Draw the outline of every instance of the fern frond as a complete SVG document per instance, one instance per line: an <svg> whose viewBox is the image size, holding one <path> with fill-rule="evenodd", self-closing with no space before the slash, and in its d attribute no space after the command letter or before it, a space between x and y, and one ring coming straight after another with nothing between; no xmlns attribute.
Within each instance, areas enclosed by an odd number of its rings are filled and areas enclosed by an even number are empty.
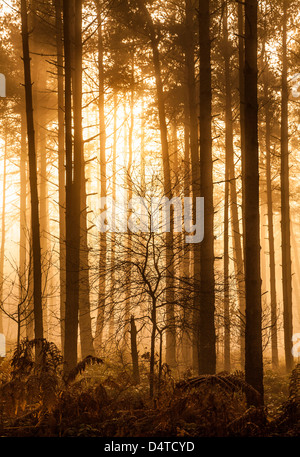
<svg viewBox="0 0 300 457"><path fill-rule="evenodd" d="M78 363L75 368L71 370L67 377L65 379L66 384L68 384L74 380L77 376L77 375L82 373L83 372L84 372L87 367L93 365L100 365L104 363L104 361L100 358L92 356L87 356L87 357Z"/></svg>
<svg viewBox="0 0 300 457"><path fill-rule="evenodd" d="M242 378L240 374L222 374L220 375L204 375L188 379L180 382L176 384L176 388L183 390L186 390L194 388L199 388L202 386L211 386L218 385L222 389L226 391L232 392L242 391L245 395L249 394L253 395L259 399L260 394L250 385Z"/></svg>

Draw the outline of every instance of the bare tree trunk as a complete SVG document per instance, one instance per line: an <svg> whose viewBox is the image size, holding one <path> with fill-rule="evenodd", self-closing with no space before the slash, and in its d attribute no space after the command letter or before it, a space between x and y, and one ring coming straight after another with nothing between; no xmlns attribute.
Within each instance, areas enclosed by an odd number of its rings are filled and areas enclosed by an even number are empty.
<svg viewBox="0 0 300 457"><path fill-rule="evenodd" d="M261 402L263 402L263 371L262 348L262 334L261 321L262 317L261 304L260 246L259 219L259 181L258 126L257 79L258 75L257 64L257 0L246 0L245 5L245 79L244 83L247 88L245 92L245 215L245 275L246 297L245 362L245 371L246 381L261 394ZM249 404L256 404L257 400L250 395L247 399Z"/></svg>
<svg viewBox="0 0 300 457"><path fill-rule="evenodd" d="M134 54L132 57L131 81L130 104L130 120L128 136L128 161L126 165L126 183L128 203L133 197L132 169L133 155L133 140L134 118ZM131 283L132 273L131 269L132 249L132 234L129 228L127 233L126 246L126 261L127 265L126 280L125 303L125 316L124 339L125 343L127 342L129 334L130 315L131 301ZM128 219L132 213L132 209L129 209Z"/></svg>
<svg viewBox="0 0 300 457"><path fill-rule="evenodd" d="M41 257L40 234L39 211L38 189L37 180L37 167L35 143L35 137L33 113L33 108L32 87L30 61L28 34L27 9L26 0L21 0L22 37L24 70L26 107L28 144L29 170L29 174L31 201L31 220L32 242L33 266L33 292L34 312L35 334L35 338L43 338L43 322L42 299L42 291L41 287L42 283L41 272Z"/></svg>
<svg viewBox="0 0 300 457"><path fill-rule="evenodd" d="M230 300L229 277L229 182L228 165L225 172L225 185L224 220L224 256L223 260L224 266L224 303L223 307L224 311L224 370L230 372L230 368L231 364L230 359L231 354L230 353Z"/></svg>
<svg viewBox="0 0 300 457"><path fill-rule="evenodd" d="M3 296L4 274L4 259L5 249L6 227L6 190L7 160L7 128L8 127L4 126L5 132L5 136L4 140L5 142L5 146L3 164L3 172L2 195L2 207L1 230L1 238L0 259L0 302L3 307ZM3 333L3 312L0 308L0 333Z"/></svg>
<svg viewBox="0 0 300 457"><path fill-rule="evenodd" d="M87 220L87 209L86 186L84 151L82 149L82 162L81 195L81 226L80 249L80 268L79 279L80 283L79 288L79 325L81 349L81 357L85 358L88 356L94 356L95 352L93 342L90 299L89 258L89 251L87 235L88 235Z"/></svg>
<svg viewBox="0 0 300 457"><path fill-rule="evenodd" d="M106 137L105 114L104 107L105 109L105 97L104 74L104 61L102 31L101 6L97 1L98 36L98 58L99 80L99 109L100 131L100 171L101 193L101 198L105 198L107 193L107 186L106 182L107 178L106 173ZM100 273L99 286L98 309L96 332L96 336L95 338L97 350L101 350L103 335L104 320L106 303L105 296L106 298L106 273L107 251L107 240L106 233L102 232L100 235L100 252L99 265Z"/></svg>
<svg viewBox="0 0 300 457"><path fill-rule="evenodd" d="M239 220L235 170L234 159L233 132L232 103L232 91L230 75L229 41L228 37L227 12L224 12L223 27L224 25L224 45L225 49L224 53L225 65L225 81L226 105L225 110L226 132L226 164L228 168L228 173L225 181L229 180L230 209L231 215L231 225L233 237L234 257L234 265L238 292L240 323L241 347L244 351L244 331L245 309L245 298L244 273L242 251L242 244ZM243 367L244 354L241 358Z"/></svg>
<svg viewBox="0 0 300 457"><path fill-rule="evenodd" d="M186 0L185 6L186 10L186 29L185 52L185 61L187 77L189 108L190 141L191 181L193 200L193 218L195 221L196 213L196 198L201 197L200 180L200 166L199 149L198 126L198 117L195 74L195 40L193 33L194 14L196 6L196 2L191 0ZM199 243L193 244L193 281L194 285L193 304L193 368L198 371L199 335L200 279L200 257L201 247Z"/></svg>
<svg viewBox="0 0 300 457"><path fill-rule="evenodd" d="M47 165L46 136L46 125L44 113L42 109L37 109L38 125L36 129L37 145L39 169L40 220L41 250L42 274L42 289L43 311L43 321L44 335L46 339L49 339L49 326L48 303L49 284L48 283L49 270L50 266L49 259L49 245L48 238L49 228L48 205ZM37 106L39 102L39 92L37 95Z"/></svg>
<svg viewBox="0 0 300 457"><path fill-rule="evenodd" d="M137 331L134 316L131 316L130 328L131 338L131 352L133 368L133 379L135 384L139 384L140 382L139 366L138 359L137 338Z"/></svg>
<svg viewBox="0 0 300 457"><path fill-rule="evenodd" d="M288 71L287 50L287 0L283 0L283 22L282 71L282 87L281 110L281 223L282 245L282 279L284 316L284 338L285 352L286 370L291 371L294 364L292 353L292 338L293 334L292 309L292 269L290 231L290 206L289 197L290 193L289 186L289 161L288 138L288 88L287 75Z"/></svg>
<svg viewBox="0 0 300 457"><path fill-rule="evenodd" d="M245 204L245 93L244 70L245 63L244 46L244 16L243 5L240 1L238 4L238 38L239 60L239 81L240 103L240 142L241 152L242 174L242 211L243 215L242 219L243 225L243 245L245 241L245 216L244 212ZM240 335L240 344L241 364L244 368L245 360L245 292L241 289L240 297L244 297L243 302L240 302L240 316L241 320ZM244 283L244 277L243 272L244 268L242 256L242 250L237 246L241 245L241 240L235 245L236 259L236 265L240 275L242 275L240 282L238 279L238 285L242 280ZM233 222L235 226L234 232L235 234L238 226L240 226ZM245 286L242 282L242 288L245 289Z"/></svg>
<svg viewBox="0 0 300 457"><path fill-rule="evenodd" d="M142 94L142 107L141 112L142 110L141 117L141 159L140 157L141 163L141 196L145 197L146 187L146 170L145 149L145 118L144 105L145 107L144 100L144 94Z"/></svg>
<svg viewBox="0 0 300 457"><path fill-rule="evenodd" d="M200 183L201 195L204 199L205 203L204 218L204 227L205 235L200 247L200 266L201 270L200 287L199 342L199 374L214 374L216 369L216 340L214 319L215 305L214 252L214 213L213 190L213 171L212 148L212 101L211 78L211 49L210 26L210 13L208 0L199 0L199 28L200 50Z"/></svg>
<svg viewBox="0 0 300 457"><path fill-rule="evenodd" d="M27 187L26 167L27 163L26 138L26 115L24 109L21 112L21 142L20 165L20 234L19 257L19 303L22 303L20 313L22 317L22 321L26 320L26 316L28 312L28 295L26 298L26 288L28 287L26 279L27 270L26 269L26 259L27 261L26 248L27 244L26 239L26 213L27 205L26 201ZM20 331L20 337L24 337L26 332L21 326Z"/></svg>
<svg viewBox="0 0 300 457"><path fill-rule="evenodd" d="M151 322L152 326L151 333L151 337L150 358L150 368L149 372L150 398L152 399L154 395L154 380L155 358L155 346L157 327L157 305L156 300L154 295L152 295L152 301L151 306L152 304L151 315Z"/></svg>
<svg viewBox="0 0 300 457"><path fill-rule="evenodd" d="M184 197L190 197L191 193L190 184L191 180L190 161L190 115L189 104L188 85L186 80L184 107L184 180L183 184L184 188ZM194 334L192 331L192 322L193 308L189 305L184 304L182 311L183 326L182 345L182 357L185 368L190 368L193 366L192 355ZM185 242L185 238L183 236L182 242L183 256L182 267L183 271L182 273L184 281L189 281L191 273L190 269L191 257L191 251L189 245Z"/></svg>
<svg viewBox="0 0 300 457"><path fill-rule="evenodd" d="M71 39L72 5L64 0L63 9L64 41L65 69L65 126L66 144L65 148L66 156L66 292L65 325L64 353L65 363L64 370L66 374L77 365L78 322L79 300L79 275L80 253L80 196L82 147L81 102L82 95L81 76L81 9L82 7L81 0L76 0L75 9L75 49L74 94L74 166L73 162L72 119L72 54Z"/></svg>
<svg viewBox="0 0 300 457"><path fill-rule="evenodd" d="M57 57L57 75L58 97L58 157L59 191L59 241L60 263L59 267L60 283L60 312L61 334L61 344L62 352L64 349L65 323L66 282L66 247L65 243L66 235L66 226L65 215L66 201L65 186L66 182L65 169L65 153L64 138L65 134L64 123L64 91L63 68L63 33L62 10L62 0L56 0L55 4L56 10L56 35Z"/></svg>
<svg viewBox="0 0 300 457"><path fill-rule="evenodd" d="M116 278L115 263L116 258L115 253L116 246L115 239L115 233L112 233L111 240L111 279L110 277L111 284L111 302L109 320L109 337L111 341L113 340L115 327L115 309L114 302L115 282ZM114 123L113 138L112 177L112 195L113 201L116 201L116 170L117 148L117 119L118 97L115 89L113 98L114 108L113 121ZM112 217L115 221L116 214L114 206Z"/></svg>
<svg viewBox="0 0 300 457"><path fill-rule="evenodd" d="M278 366L278 346L277 323L277 305L276 282L275 259L274 231L273 220L273 210L272 187L271 164L270 138L271 134L270 129L270 112L267 98L265 101L265 111L266 133L266 170L267 192L267 206L268 228L268 238L270 262L270 287L271 309L271 336L272 358L272 364L275 370ZM268 71L267 67L265 71Z"/></svg>
<svg viewBox="0 0 300 457"><path fill-rule="evenodd" d="M74 84L74 127L77 118L77 123L78 137L75 136L74 152L76 155L76 147L78 148L78 156L80 153L80 182L80 250L79 283L79 327L81 350L81 357L94 356L95 352L93 341L90 296L90 276L88 236L87 217L87 190L86 167L84 149L82 125L82 74L83 70L82 65L82 42L80 37L82 24L81 11L75 9L75 23L74 34L75 50L74 57L75 61ZM78 115L76 108L76 104L78 108ZM78 144L76 145L76 137Z"/></svg>
<svg viewBox="0 0 300 457"><path fill-rule="evenodd" d="M225 105L225 127L226 125L225 140L226 157L225 164L225 188L224 217L224 299L224 370L230 372L230 302L229 279L229 201L230 169L231 157L233 157L233 132L232 109L231 89L230 78L230 64L229 49L228 30L227 19L228 13L226 4L225 10L223 13L223 25L224 47L225 75L225 96L226 100Z"/></svg>

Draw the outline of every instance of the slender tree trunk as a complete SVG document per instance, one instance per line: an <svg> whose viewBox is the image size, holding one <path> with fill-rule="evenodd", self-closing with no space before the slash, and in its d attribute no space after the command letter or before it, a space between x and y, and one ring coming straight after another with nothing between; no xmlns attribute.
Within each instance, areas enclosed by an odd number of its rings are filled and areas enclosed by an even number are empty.
<svg viewBox="0 0 300 457"><path fill-rule="evenodd" d="M79 326L81 350L81 357L94 356L95 352L93 341L90 296L90 278L89 253L88 238L87 215L87 188L86 169L83 138L82 123L82 45L81 31L82 25L82 14L79 6L75 11L75 23L74 34L75 50L74 57L75 61L74 84L74 121L75 133L77 128L78 133L74 138L74 154L80 154L80 163L78 169L80 165L80 252L79 281Z"/></svg>
<svg viewBox="0 0 300 457"><path fill-rule="evenodd" d="M131 352L133 368L133 379L135 384L139 384L140 382L139 366L138 359L137 338L137 331L134 316L131 317L130 327L131 331L130 330L131 336Z"/></svg>
<svg viewBox="0 0 300 457"><path fill-rule="evenodd" d="M102 32L101 5L97 2L98 34L98 59L99 81L99 106L100 134L100 168L101 198L105 198L107 193L106 158L106 137L105 114L105 97L104 74L104 56ZM107 251L107 237L105 232L100 233L100 250L99 267L100 273L99 286L98 309L96 333L95 341L96 339L97 350L101 350L103 335L104 320L106 303L106 273Z"/></svg>
<svg viewBox="0 0 300 457"><path fill-rule="evenodd" d="M201 196L200 183L200 170L199 149L198 126L198 117L195 74L195 40L193 32L194 26L194 15L196 2L190 0L186 0L185 4L186 14L185 62L187 77L188 95L189 111L190 151L191 173L191 182L193 201L193 216L194 222L196 217L196 198ZM199 335L199 323L200 269L200 255L201 247L199 243L193 244L193 286L194 290L193 297L193 368L198 371Z"/></svg>
<svg viewBox="0 0 300 457"><path fill-rule="evenodd" d="M115 327L115 314L114 297L116 276L115 265L116 261L115 248L116 250L115 234L113 231L111 238L111 300L109 320L109 337L111 341L113 340ZM116 176L117 146L117 119L118 99L118 95L115 89L113 98L114 108L113 121L114 125L113 138L112 177L112 196L114 203L116 200ZM116 212L113 206L113 212L112 217L114 222L116 217Z"/></svg>
<svg viewBox="0 0 300 457"><path fill-rule="evenodd" d="M184 107L184 180L183 184L184 188L184 197L191 197L190 183L191 181L190 160L190 115L189 104L188 85L186 80ZM189 305L185 302L183 306L182 315L183 323L182 357L185 368L191 368L193 365L192 357L193 341L192 324L193 306ZM191 250L189 246L185 241L184 236L182 240L183 258L182 266L183 270L183 277L184 281L191 281L191 272L190 266L191 260ZM185 287L186 282L184 282L182 287Z"/></svg>
<svg viewBox="0 0 300 457"><path fill-rule="evenodd" d="M271 164L270 139L270 112L266 101L265 108L266 134L266 170L267 192L267 205L268 227L268 236L270 263L270 287L271 309L271 336L272 358L272 365L275 370L278 366L278 345L277 322L277 303L276 282L275 259L274 231L273 220L273 210L272 187Z"/></svg>
<svg viewBox="0 0 300 457"><path fill-rule="evenodd" d="M225 175L225 191L224 214L224 256L223 260L224 266L224 308L224 370L230 373L230 305L230 301L229 278L229 183L228 160L226 156Z"/></svg>
<svg viewBox="0 0 300 457"><path fill-rule="evenodd" d="M129 203L133 197L132 167L133 161L133 142L134 120L134 54L132 57L131 81L130 104L130 119L128 137L128 161L126 165L126 172L127 174L126 179L127 197ZM127 342L129 331L131 300L131 287L132 273L131 269L132 255L132 234L129 228L127 233L126 246L126 260L127 264L126 281L125 304L125 320L124 337L124 341ZM132 213L132 209L129 209L128 219Z"/></svg>
<svg viewBox="0 0 300 457"><path fill-rule="evenodd" d="M144 94L142 94L142 98L141 119L141 159L140 157L141 163L141 196L145 198L146 186L146 168L145 147L145 111L144 113L145 107L144 98Z"/></svg>
<svg viewBox="0 0 300 457"><path fill-rule="evenodd" d="M89 256L87 219L87 208L86 185L84 152L82 149L82 167L81 190L81 226L80 249L80 268L79 279L80 283L79 288L79 325L81 349L81 357L85 358L88 356L94 356L95 352L93 342L90 299Z"/></svg>
<svg viewBox="0 0 300 457"><path fill-rule="evenodd" d="M46 136L46 125L44 113L42 109L37 109L37 115L39 120L38 125L36 130L37 144L39 171L40 219L41 251L42 273L42 289L43 311L43 325L45 338L49 340L49 327L48 304L48 299L49 287L48 280L50 264L49 261L49 247L48 236L49 228L48 205L47 165ZM37 94L37 105L39 102L39 94Z"/></svg>
<svg viewBox="0 0 300 457"><path fill-rule="evenodd" d="M245 93L244 70L245 63L244 42L245 37L244 36L245 31L244 22L244 12L242 3L238 1L238 31L239 77L240 108L240 141L241 153L242 175L242 211L243 215L242 219L243 227L243 244L245 241L245 215L244 211L245 205ZM245 360L245 297L242 304L240 301L240 317L241 321L240 332L240 344L241 364L244 368ZM244 267L243 263L242 254L238 260L239 250L235 246L237 268L240 273L238 274L243 274ZM240 297L245 296L245 292L241 292ZM235 228L234 233L236 232L238 225L234 224ZM240 279L244 282L244 277ZM244 284L242 289L245 289Z"/></svg>
<svg viewBox="0 0 300 457"><path fill-rule="evenodd" d="M60 283L60 312L61 334L61 344L62 352L64 349L65 323L66 282L66 247L65 243L66 235L66 226L65 215L66 201L65 186L66 182L65 169L65 151L64 138L65 134L64 119L64 113L65 109L64 104L64 92L63 67L64 63L63 58L63 33L62 10L62 0L56 0L55 4L56 10L56 35L57 57L57 76L58 98L58 157L59 191L59 241L60 263L59 267Z"/></svg>
<svg viewBox="0 0 300 457"><path fill-rule="evenodd" d="M80 194L81 172L82 144L81 105L82 92L81 79L81 9L82 7L81 0L76 0L75 9L75 47L76 51L75 56L74 87L74 166L73 162L72 119L72 50L71 41L72 5L68 1L64 0L63 7L64 41L65 69L65 128L66 142L65 146L66 160L66 296L65 319L65 329L64 350L65 364L64 369L66 374L77 365L78 322L79 300L80 228Z"/></svg>
<svg viewBox="0 0 300 457"><path fill-rule="evenodd" d="M245 206L245 276L246 298L245 361L245 371L246 381L256 389L261 395L261 402L263 402L263 371L262 348L262 334L261 321L262 317L261 304L260 246L259 221L259 181L258 124L257 79L258 75L257 64L257 0L245 0L245 79L244 83L247 88L245 92ZM249 394L248 399L248 404L255 404L256 400Z"/></svg>
<svg viewBox="0 0 300 457"><path fill-rule="evenodd" d="M241 346L244 351L244 332L245 310L245 297L244 276L244 272L242 252L242 243L238 211L238 207L234 160L233 131L232 104L232 89L230 75L230 67L229 44L227 18L228 13L224 12L223 27L224 25L224 45L225 49L224 53L225 65L225 82L226 104L225 110L226 132L226 162L228 169L228 174L226 180L229 180L230 209L231 215L231 225L233 237L234 257L234 265L238 292L241 333ZM242 358L242 362L244 359L244 354Z"/></svg>
<svg viewBox="0 0 300 457"><path fill-rule="evenodd" d="M150 358L149 382L150 388L150 398L152 399L154 395L154 381L155 359L155 344L156 340L157 324L157 305L156 300L154 296L151 296L152 300L151 321L152 325L151 336Z"/></svg>
<svg viewBox="0 0 300 457"><path fill-rule="evenodd" d="M225 140L226 157L225 164L225 183L224 224L224 370L230 372L230 302L229 279L229 201L230 171L230 160L233 155L233 133L232 110L230 75L230 57L228 52L229 48L227 19L228 13L226 3L223 19L224 50L225 70L225 92L226 96L225 111L225 123L226 127Z"/></svg>
<svg viewBox="0 0 300 457"><path fill-rule="evenodd" d="M213 191L213 170L212 147L212 101L211 78L211 49L210 26L210 13L208 0L199 0L199 28L200 50L200 185L201 195L204 199L205 203L204 218L204 228L205 234L204 239L201 244L200 257L200 266L201 270L200 289L199 338L199 374L214 374L216 369L216 340L214 319L215 305L214 252L214 214Z"/></svg>
<svg viewBox="0 0 300 457"><path fill-rule="evenodd" d="M31 201L31 223L33 266L33 292L34 312L35 334L35 338L43 338L43 322L42 299L41 257L40 234L39 211L38 189L37 180L37 167L35 143L35 137L33 113L33 108L32 87L30 61L27 9L26 0L21 0L22 37L24 70L26 107L28 144L29 170L29 174Z"/></svg>
<svg viewBox="0 0 300 457"><path fill-rule="evenodd" d="M6 132L7 126L4 127L5 131L5 146L3 164L3 172L2 195L2 207L1 230L1 237L0 260L0 301L2 307L3 305L3 297L4 275L4 259L5 249L6 227L6 190L7 160L7 130ZM0 333L3 333L3 312L0 308Z"/></svg>
<svg viewBox="0 0 300 457"><path fill-rule="evenodd" d="M26 241L26 214L27 206L26 202L27 184L26 169L27 161L26 154L27 156L26 145L26 114L23 109L21 112L21 142L20 165L20 234L19 257L19 303L22 303L20 311L22 322L26 321L26 317L28 310L28 295L26 298L26 290L27 286L26 275L27 274L26 263L27 258L26 249L27 244ZM21 325L20 332L20 337L25 337L25 332Z"/></svg>
<svg viewBox="0 0 300 457"><path fill-rule="evenodd" d="M287 51L287 0L283 0L283 27L282 31L283 35L282 58L282 87L281 110L281 224L282 246L282 282L283 296L284 338L285 352L286 370L291 371L294 364L292 353L292 339L293 333L292 310L292 279L290 229L289 174L289 161L288 138L288 89L287 74L288 70Z"/></svg>

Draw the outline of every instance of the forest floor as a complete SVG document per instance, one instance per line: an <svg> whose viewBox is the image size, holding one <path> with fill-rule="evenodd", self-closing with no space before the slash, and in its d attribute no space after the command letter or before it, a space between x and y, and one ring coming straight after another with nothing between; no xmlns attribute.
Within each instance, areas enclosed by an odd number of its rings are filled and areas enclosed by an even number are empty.
<svg viewBox="0 0 300 457"><path fill-rule="evenodd" d="M33 360L31 350L33 346L24 344L11 360L5 359L0 362L0 436L5 437L154 437L257 437L300 436L300 364L295 368L291 376L287 376L283 371L266 371L264 376L265 398L265 406L258 408L247 408L246 395L252 389L246 384L242 371L231 374L222 373L214 376L201 376L174 381L168 370L164 370L160 383L155 379L155 400L149 400L149 379L146 365L141 366L141 383L134 385L130 371L118 365L106 365L101 359L89 358L79 364L68 379L64 378L61 369L61 357L53 344L44 342L42 362L37 365Z"/></svg>

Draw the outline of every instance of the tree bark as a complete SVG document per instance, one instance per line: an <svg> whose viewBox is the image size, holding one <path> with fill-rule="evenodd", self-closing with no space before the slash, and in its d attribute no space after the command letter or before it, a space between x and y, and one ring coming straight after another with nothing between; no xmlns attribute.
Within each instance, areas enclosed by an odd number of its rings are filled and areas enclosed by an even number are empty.
<svg viewBox="0 0 300 457"><path fill-rule="evenodd" d="M185 29L186 33L185 38L185 61L187 78L189 113L190 154L191 170L191 182L193 201L193 220L196 221L196 198L201 196L200 185L200 171L199 148L198 125L198 118L195 75L195 39L193 31L194 27L194 17L196 3L190 0L186 0L185 4L186 18ZM199 299L200 295L200 253L201 247L199 243L193 244L193 290L193 344L192 348L193 352L193 368L198 371L199 335L199 307L200 303Z"/></svg>
<svg viewBox="0 0 300 457"><path fill-rule="evenodd" d="M0 258L0 302L3 307L3 297L4 275L4 262L6 231L6 190L7 160L7 128L8 127L4 126L5 132L4 136L5 136L4 156L3 163L3 171L2 194L2 207L1 230L1 237ZM0 310L0 334L3 333L3 312L1 307ZM19 321L17 325L20 325Z"/></svg>
<svg viewBox="0 0 300 457"><path fill-rule="evenodd" d="M264 80L263 82L264 96L265 132L266 165L266 192L267 204L268 238L269 259L270 277L270 291L271 313L271 340L272 362L273 369L277 368L279 363L278 356L278 340L277 317L277 303L276 282L275 259L274 223L273 222L273 208L272 185L271 160L271 116L269 90L269 68L267 58L265 56L264 67ZM265 42L263 52L265 53Z"/></svg>
<svg viewBox="0 0 300 457"><path fill-rule="evenodd" d="M26 140L26 113L22 108L21 113L21 142L20 165L20 234L19 257L19 303L22 303L20 311L22 318L26 325L28 310L28 303L29 305L28 294L26 298L26 289L28 286L26 279L26 274L28 273L26 264L27 258L26 250L27 252L26 221L26 216L27 204L26 200L27 188L27 159L26 157L27 153L26 149L27 145ZM20 337L25 337L25 330L21 326L20 333ZM28 259L29 264L30 259Z"/></svg>
<svg viewBox="0 0 300 457"><path fill-rule="evenodd" d="M259 203L259 180L258 123L257 80L258 76L257 61L257 0L245 0L245 78L244 83L247 88L245 92L245 206L245 272L246 306L245 353L245 371L246 381L261 394L261 404L263 401L263 371L262 348L262 334L261 321L262 317L261 304L260 246ZM257 399L248 394L248 404L257 404Z"/></svg>
<svg viewBox="0 0 300 457"><path fill-rule="evenodd" d="M245 242L245 215L244 211L245 205L245 93L244 70L245 63L244 42L245 39L244 34L245 33L243 4L238 2L238 33L239 77L240 108L240 143L241 153L242 175L242 216L243 231L242 229L243 237L243 245ZM244 303L240 303L240 316L241 320L240 333L240 344L241 364L244 368L245 360L245 292L241 292L244 297ZM244 267L242 256L242 251L235 246L235 251L237 256L239 255L240 259L236 258L236 263L238 271L242 274ZM235 222L235 233L236 233L237 224ZM244 282L244 277L240 279ZM236 246L242 243L240 241ZM242 288L245 289L245 283ZM239 251L241 251L240 256Z"/></svg>
<svg viewBox="0 0 300 457"><path fill-rule="evenodd" d="M98 59L99 81L99 106L100 134L100 182L101 188L100 192L101 198L105 198L107 193L106 158L106 137L105 114L105 97L104 74L104 56L102 32L101 5L97 1L98 36ZM105 231L100 234L100 248L99 269L100 271L98 305L98 311L95 342L96 340L97 350L101 350L103 335L104 321L106 302L106 273L107 251L107 237Z"/></svg>
<svg viewBox="0 0 300 457"><path fill-rule="evenodd" d="M66 162L66 292L65 325L64 354L65 361L64 370L66 374L76 366L77 360L79 293L80 235L80 194L81 172L82 142L81 107L82 88L81 83L81 11L82 5L81 0L76 0L75 9L75 34L76 44L74 82L74 166L73 162L72 119L72 47L71 42L72 4L64 0L63 7L64 42L65 68L65 130L66 142L65 146Z"/></svg>
<svg viewBox="0 0 300 457"><path fill-rule="evenodd" d="M62 0L55 0L56 14L56 35L57 57L57 77L58 99L58 152L59 196L59 241L60 263L59 267L60 283L60 314L61 336L61 344L62 352L64 349L65 323L66 282L66 247L65 243L66 235L66 223L65 219L66 199L65 186L66 182L65 169L65 153L64 138L65 134L64 117L65 106L64 105L64 82L63 67L64 63L63 56L63 33L62 10Z"/></svg>
<svg viewBox="0 0 300 457"><path fill-rule="evenodd" d="M33 111L33 106L32 87L30 61L29 44L27 9L26 0L21 0L22 37L24 70L25 88L26 109L27 125L28 147L29 169L30 192L31 198L31 224L33 267L33 292L34 312L35 338L43 338L43 324L42 295L41 255L40 236L39 207L37 176L37 167L35 143L35 137Z"/></svg>
<svg viewBox="0 0 300 457"><path fill-rule="evenodd" d="M136 385L140 383L139 365L138 360L137 338L137 331L134 316L131 316L131 345L131 352L133 368L133 378L134 382Z"/></svg>
<svg viewBox="0 0 300 457"><path fill-rule="evenodd" d="M292 352L292 339L293 333L292 310L292 267L291 252L290 229L290 206L289 197L290 193L289 186L289 177L288 122L288 86L287 75L288 71L287 48L287 0L283 0L282 51L282 86L281 109L281 219L282 253L282 279L283 301L284 338L285 354L286 370L291 371L293 367L294 363Z"/></svg>
<svg viewBox="0 0 300 457"><path fill-rule="evenodd" d="M214 267L214 213L213 190L213 170L212 147L212 100L211 77L211 49L210 26L210 12L208 0L199 0L199 29L200 51L200 190L205 202L204 219L204 230L205 234L204 239L201 244L200 255L200 267L201 271L200 288L199 337L199 374L214 374L216 369L216 349L215 345L216 341L214 317L215 309L215 290Z"/></svg>

